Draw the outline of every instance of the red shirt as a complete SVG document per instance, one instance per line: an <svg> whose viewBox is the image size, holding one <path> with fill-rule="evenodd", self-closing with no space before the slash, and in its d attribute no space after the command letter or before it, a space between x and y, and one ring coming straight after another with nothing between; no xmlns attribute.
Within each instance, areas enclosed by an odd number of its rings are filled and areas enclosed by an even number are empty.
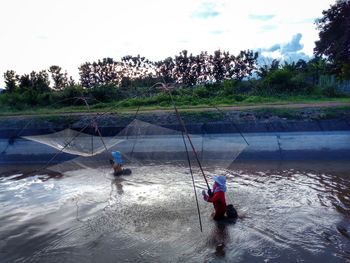
<svg viewBox="0 0 350 263"><path fill-rule="evenodd" d="M223 191L217 191L219 192L215 192L211 197L207 197L206 200L208 202L212 202L214 206L215 212L214 220L215 219L220 219L224 217L226 211L226 207L225 194Z"/></svg>

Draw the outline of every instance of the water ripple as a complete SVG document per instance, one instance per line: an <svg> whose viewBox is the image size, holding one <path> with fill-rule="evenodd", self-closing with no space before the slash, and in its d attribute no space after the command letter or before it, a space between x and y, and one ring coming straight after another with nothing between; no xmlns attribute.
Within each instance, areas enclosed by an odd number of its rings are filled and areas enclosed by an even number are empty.
<svg viewBox="0 0 350 263"><path fill-rule="evenodd" d="M350 259L350 216L350 179L347 174L317 173L298 169L266 170L254 171L242 169L230 170L212 167L205 171L211 183L214 174L225 174L227 178L227 202L233 203L239 212L240 218L235 225L216 224L211 218L212 205L200 200L199 204L202 216L203 232L200 233L191 177L186 166L159 165L155 166L134 166L132 176L115 178L106 173L102 175L92 170L84 170L67 173L60 179L42 180L42 175L22 178L20 173L0 178L0 236L0 262L176 262L254 262L258 261L275 262L318 261L337 262ZM199 171L195 168L195 181L198 193L207 187Z"/></svg>

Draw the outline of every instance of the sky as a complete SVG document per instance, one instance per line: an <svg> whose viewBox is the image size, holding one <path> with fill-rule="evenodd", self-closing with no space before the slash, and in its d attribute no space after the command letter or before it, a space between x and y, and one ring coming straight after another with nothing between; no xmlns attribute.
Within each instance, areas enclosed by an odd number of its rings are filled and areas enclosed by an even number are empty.
<svg viewBox="0 0 350 263"><path fill-rule="evenodd" d="M336 0L214 0L208 1L196 0L29 0L0 0L0 87L4 86L3 73L7 70L14 70L20 74L47 69L52 65L59 65L78 81L78 67L85 62L90 62L107 57L111 57L117 60L126 55L142 55L154 61L177 55L180 51L185 49L194 54L204 51L212 52L219 49L235 54L241 50L252 49L260 52L261 56L260 63L268 63L273 58L282 58L290 62L299 58L308 59L312 54L314 43L318 38L318 32L314 23L315 19L322 16L322 10L328 9Z"/></svg>

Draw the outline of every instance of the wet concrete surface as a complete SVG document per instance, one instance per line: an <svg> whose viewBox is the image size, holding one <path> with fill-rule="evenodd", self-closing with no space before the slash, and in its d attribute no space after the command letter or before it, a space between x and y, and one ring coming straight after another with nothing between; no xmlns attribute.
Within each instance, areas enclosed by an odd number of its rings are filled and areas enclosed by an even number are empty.
<svg viewBox="0 0 350 263"><path fill-rule="evenodd" d="M242 153L238 156L238 160L350 160L350 131L329 131L327 132L283 132L261 133L254 133L244 134L245 138L249 145L247 145L239 134L235 133L218 134L192 135L192 139L196 149L200 153L205 154L210 151L211 158L215 159L216 154L218 159L227 158L232 158L232 154L236 154L233 148ZM185 149L182 141L182 137L180 136L144 136L141 138L129 138L127 142L116 145L114 148L119 150L124 154L129 156L132 150L132 155L141 158L146 158L152 154L154 160L161 159L177 160L186 159ZM13 163L45 163L55 155L55 157L51 162L60 162L68 160L76 156L68 155L63 153L46 145L20 138L9 144L8 139L0 139L0 149L3 149L0 155L0 164ZM85 143L90 146L90 140Z"/></svg>

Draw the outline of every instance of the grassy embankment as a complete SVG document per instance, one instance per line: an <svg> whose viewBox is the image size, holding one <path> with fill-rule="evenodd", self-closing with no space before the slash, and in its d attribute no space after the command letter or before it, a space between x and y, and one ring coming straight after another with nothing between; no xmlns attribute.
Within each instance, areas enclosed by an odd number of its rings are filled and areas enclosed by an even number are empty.
<svg viewBox="0 0 350 263"><path fill-rule="evenodd" d="M240 95L236 96L219 96L204 98L189 96L174 96L175 101L179 109L197 111L206 111L214 106L223 107L242 107L242 109L249 109L249 106L256 106L260 108L268 108L274 105L285 105L288 111L293 111L288 104L310 104L311 107L314 104L320 104L329 102L350 103L350 97L328 97L317 95L275 96L251 96ZM1 106L0 116L27 115L54 115L66 113L85 113L89 112L93 113L116 112L133 112L140 106L140 111L164 110L173 110L170 97L165 94L161 93L151 97L132 98L103 103L102 102L91 104L88 109L87 105L68 106L58 104L51 106L29 106L18 109L7 106ZM270 112L282 112L282 109L271 109Z"/></svg>

